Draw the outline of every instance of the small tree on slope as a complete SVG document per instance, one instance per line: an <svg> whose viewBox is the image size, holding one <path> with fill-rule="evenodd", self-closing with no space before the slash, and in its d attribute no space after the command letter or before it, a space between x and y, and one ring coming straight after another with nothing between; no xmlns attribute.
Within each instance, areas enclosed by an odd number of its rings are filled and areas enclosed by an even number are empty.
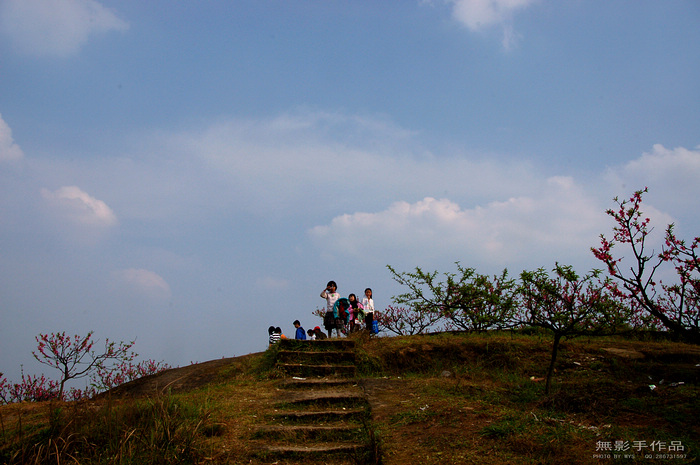
<svg viewBox="0 0 700 465"><path fill-rule="evenodd" d="M59 385L58 399L63 399L65 383L69 380L88 376L95 370L104 370L108 364L124 365L133 361L137 354L129 351L136 341L128 343L121 342L117 344L106 339L103 351L99 353L93 350L94 342L92 338L92 330L84 337L77 335L70 337L65 332L46 334L41 334L36 337L38 344L38 354L35 350L32 353L36 360L43 364L50 366L59 370L61 374Z"/></svg>
<svg viewBox="0 0 700 465"><path fill-rule="evenodd" d="M627 321L628 311L615 296L613 285L607 280L603 281L599 280L600 270L594 270L583 277L579 277L570 266L555 265L553 278L541 268L536 271L524 271L521 275L521 298L525 313L523 324L549 329L554 337L550 362L546 376L545 393L549 395L551 382L560 342L563 337L612 333L621 325Z"/></svg>

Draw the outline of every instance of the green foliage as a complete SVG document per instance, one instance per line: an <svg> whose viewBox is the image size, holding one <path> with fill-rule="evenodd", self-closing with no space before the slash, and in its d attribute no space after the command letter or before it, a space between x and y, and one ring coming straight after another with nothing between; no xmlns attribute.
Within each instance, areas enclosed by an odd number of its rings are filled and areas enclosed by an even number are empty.
<svg viewBox="0 0 700 465"><path fill-rule="evenodd" d="M557 263L553 271L553 278L542 267L534 272L524 271L521 275L521 293L523 306L525 311L523 324L544 328L559 336L594 335L611 334L629 318L629 312L610 290L610 281L599 279L600 271L596 269L581 277L569 266L562 266Z"/></svg>
<svg viewBox="0 0 700 465"><path fill-rule="evenodd" d="M398 272L388 265L387 266L396 282L409 288L408 292L394 297L393 301L400 305L406 305L417 314L425 316L424 320L433 325L444 321L447 329L455 329L480 332L486 330L507 328L514 325L517 306L517 287L515 281L508 278L507 269L501 275L492 277L480 274L473 268L463 267L456 262L458 273L444 273L441 279L437 271L425 272L418 266L414 272Z"/></svg>

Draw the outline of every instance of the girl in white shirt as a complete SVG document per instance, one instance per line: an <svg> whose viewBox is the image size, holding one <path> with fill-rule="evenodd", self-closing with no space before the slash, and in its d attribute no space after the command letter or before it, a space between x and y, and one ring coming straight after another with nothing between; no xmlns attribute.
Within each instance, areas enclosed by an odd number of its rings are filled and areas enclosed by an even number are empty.
<svg viewBox="0 0 700 465"><path fill-rule="evenodd" d="M362 301L362 305L364 310L365 316L365 325L367 330L371 333L373 329L373 322L374 304L372 296L372 290L368 287L365 291L365 296Z"/></svg>
<svg viewBox="0 0 700 465"><path fill-rule="evenodd" d="M339 293L337 293L337 284L333 281L329 281L326 288L321 292L320 296L326 299L327 304L326 309L326 313L324 317L324 326L330 338L333 329L337 329L338 336L340 336L340 330L336 326L333 312L334 304L340 297Z"/></svg>

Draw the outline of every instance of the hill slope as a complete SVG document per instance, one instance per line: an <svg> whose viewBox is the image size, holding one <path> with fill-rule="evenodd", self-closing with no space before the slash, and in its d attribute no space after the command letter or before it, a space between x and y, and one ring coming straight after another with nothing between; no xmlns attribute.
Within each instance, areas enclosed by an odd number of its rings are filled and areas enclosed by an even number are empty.
<svg viewBox="0 0 700 465"><path fill-rule="evenodd" d="M428 336L357 339L355 348L356 382L369 406L368 426L378 453L344 458L318 456L304 459L304 463L359 463L404 464L495 463L606 463L617 455L628 464L673 460L672 464L691 463L697 459L700 407L698 384L700 376L700 347L668 342L646 342L614 338L567 340L561 347L552 393L545 397L541 380L548 364L551 342L546 336L503 334L440 334ZM27 458L49 440L58 445L69 433L74 448L65 447L65 453L75 452L80 434L86 435L85 443L103 441L92 453L95 458L107 445L110 436L88 436L115 411L173 405L171 416L188 411L176 433L189 432L181 438L189 455L175 459L156 454L167 447L155 443L149 450L155 458L150 461L138 457L137 463L298 463L298 459L259 455L265 436L256 432L262 423L273 422L281 407L278 403L286 377L277 367L278 347L262 353L213 361L171 370L124 385L90 402L62 405L60 418L47 412L56 410L57 405L12 405L1 407L4 445L0 452L3 463L20 463L18 450ZM118 454L135 445L138 428L161 428L157 426L141 426L119 421L111 424ZM91 448L83 446L81 463L106 463L89 459ZM91 411L90 420L79 412Z"/></svg>

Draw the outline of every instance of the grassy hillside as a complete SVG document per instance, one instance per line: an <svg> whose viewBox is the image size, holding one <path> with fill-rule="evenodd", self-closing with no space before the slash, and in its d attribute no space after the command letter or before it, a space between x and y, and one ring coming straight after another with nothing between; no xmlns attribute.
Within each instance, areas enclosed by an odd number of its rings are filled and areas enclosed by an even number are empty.
<svg viewBox="0 0 700 465"><path fill-rule="evenodd" d="M546 335L506 333L477 335L447 334L386 338L356 338L358 380L371 407L370 426L378 454L343 459L318 457L318 463L380 462L385 464L542 463L692 463L697 460L700 434L698 382L700 375L700 347L678 343L641 341L618 338L584 338L565 341L560 350L552 393L545 397L543 382L552 343ZM28 403L0 406L0 463L135 463L299 463L296 459L264 457L256 453L262 440L255 427L276 412L282 374L275 367L275 349L258 354L219 360L168 371L124 385L91 401L72 403Z"/></svg>

